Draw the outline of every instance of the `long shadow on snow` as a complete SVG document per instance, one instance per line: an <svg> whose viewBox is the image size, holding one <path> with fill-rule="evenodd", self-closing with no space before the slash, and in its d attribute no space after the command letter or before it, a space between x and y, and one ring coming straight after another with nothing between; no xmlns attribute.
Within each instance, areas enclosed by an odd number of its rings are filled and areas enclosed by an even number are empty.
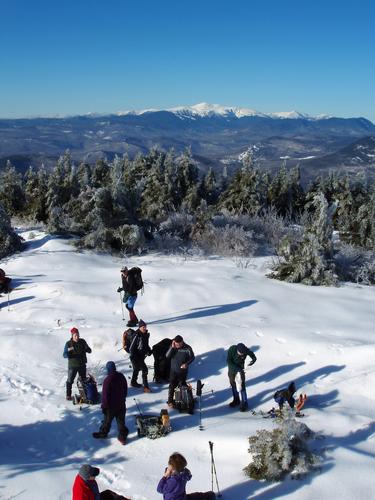
<svg viewBox="0 0 375 500"><path fill-rule="evenodd" d="M224 314L231 312L236 311L242 308L248 307L257 303L257 300L245 300L247 301L236 302L238 303L216 305L198 308L194 308L190 309L191 312L177 316L172 317L148 322L149 325L152 325L170 323L176 321L194 319L217 315Z"/></svg>
<svg viewBox="0 0 375 500"><path fill-rule="evenodd" d="M91 432L98 429L100 422L99 412L84 408L80 413L77 407L76 411L66 411L62 419L57 421L40 421L19 426L7 424L0 425L0 447L2 451L0 455L0 463L7 466L7 478L16 477L18 474L69 466L74 464L75 468L80 464L85 462L89 463L92 459L93 454L100 448L109 446L111 439L97 441L91 437ZM120 444L118 453L112 453L103 458L107 464L125 460ZM116 426L115 421L109 437L116 438ZM76 457L78 451L80 456Z"/></svg>
<svg viewBox="0 0 375 500"><path fill-rule="evenodd" d="M9 300L9 306L13 305L30 300L31 300L35 298L35 296L25 296L27 297L22 297L17 299L13 299ZM8 302L7 300L0 303L0 309L6 307L4 306L8 306Z"/></svg>
<svg viewBox="0 0 375 500"><path fill-rule="evenodd" d="M328 377L331 374L343 370L347 365L328 365L301 376L293 379L297 388L297 392L303 392L303 386L306 384L312 384L316 379ZM273 395L280 387L279 385L275 385L268 389L263 391L255 396L254 400L255 406L259 406L264 403L273 400ZM251 387L251 378L248 383Z"/></svg>

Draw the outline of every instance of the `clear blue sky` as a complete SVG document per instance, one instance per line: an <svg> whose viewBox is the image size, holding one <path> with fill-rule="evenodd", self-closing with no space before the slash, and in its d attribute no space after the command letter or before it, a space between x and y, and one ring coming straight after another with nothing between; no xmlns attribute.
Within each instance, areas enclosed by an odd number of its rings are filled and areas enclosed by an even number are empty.
<svg viewBox="0 0 375 500"><path fill-rule="evenodd" d="M205 102L253 108L264 112L296 110L312 114L328 113L338 116L363 116L375 121L375 1L370 0L75 0L0 0L0 117L108 112L154 107L161 108Z"/></svg>

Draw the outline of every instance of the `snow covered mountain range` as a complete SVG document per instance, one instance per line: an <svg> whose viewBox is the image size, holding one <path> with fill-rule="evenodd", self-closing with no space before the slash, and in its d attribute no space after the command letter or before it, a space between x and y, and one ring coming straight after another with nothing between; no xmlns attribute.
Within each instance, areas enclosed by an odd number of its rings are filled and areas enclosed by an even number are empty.
<svg viewBox="0 0 375 500"><path fill-rule="evenodd" d="M111 159L116 155L128 154L132 157L138 153L147 153L154 145L164 150L172 148L178 153L189 147L201 170L205 171L210 167L220 173L226 164L229 174L238 168L241 155L251 149L258 167L273 170L279 168L283 159L288 157L288 166L300 163L303 175L307 178L335 169L351 174L361 173L375 175L374 151L371 146L365 161L359 161L356 154L352 154L351 145L375 136L375 124L364 118L341 118L324 115L314 117L294 111L266 114L250 109L202 103L193 106L178 107L165 110L126 111L103 116L95 114L56 118L0 119L0 169L8 159L19 169L25 169L31 164L35 166L44 163L47 167L55 164L57 158L68 149L76 161L95 162L99 157Z"/></svg>

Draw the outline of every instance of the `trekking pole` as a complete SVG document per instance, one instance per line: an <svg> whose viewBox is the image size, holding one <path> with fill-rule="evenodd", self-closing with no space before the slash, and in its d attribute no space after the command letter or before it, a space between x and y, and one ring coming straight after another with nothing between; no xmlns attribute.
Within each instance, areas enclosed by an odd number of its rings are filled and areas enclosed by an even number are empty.
<svg viewBox="0 0 375 500"><path fill-rule="evenodd" d="M9 313L10 310L9 297L9 293L10 293L8 290L7 299L7 309Z"/></svg>
<svg viewBox="0 0 375 500"><path fill-rule="evenodd" d="M209 441L209 444L211 456L211 488L213 492L213 488L214 476L215 476L217 491L217 496L220 497L221 497L216 470L216 467L213 455L213 442Z"/></svg>
<svg viewBox="0 0 375 500"><path fill-rule="evenodd" d="M133 399L135 403L139 413L141 417L143 416L141 410L137 401L136 398L133 398Z"/></svg>
<svg viewBox="0 0 375 500"><path fill-rule="evenodd" d="M199 405L199 430L204 430L204 428L202 424L202 410L201 405L202 393L202 389L204 385L201 381L202 380L198 379L197 384L196 393L198 397Z"/></svg>
<svg viewBox="0 0 375 500"><path fill-rule="evenodd" d="M122 318L123 322L125 320L124 311L124 307L122 297L121 291L120 293L120 299L122 311Z"/></svg>

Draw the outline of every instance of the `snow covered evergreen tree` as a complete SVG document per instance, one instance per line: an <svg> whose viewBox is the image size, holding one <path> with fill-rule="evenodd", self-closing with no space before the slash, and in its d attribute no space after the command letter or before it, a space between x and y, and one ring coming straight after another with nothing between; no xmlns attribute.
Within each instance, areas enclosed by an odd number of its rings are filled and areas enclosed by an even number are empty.
<svg viewBox="0 0 375 500"><path fill-rule="evenodd" d="M0 259L17 251L21 249L22 243L20 238L14 231L11 226L10 218L3 207L0 203Z"/></svg>
<svg viewBox="0 0 375 500"><path fill-rule="evenodd" d="M5 168L0 171L0 201L7 213L11 216L13 216L21 213L24 207L25 199L22 184L22 176L16 170L9 160L8 160Z"/></svg>
<svg viewBox="0 0 375 500"><path fill-rule="evenodd" d="M296 283L303 283L309 285L324 285L331 286L337 284L337 279L333 255L333 244L332 237L333 229L332 218L336 209L336 204L329 207L327 201L322 193L313 196L315 197L305 205L305 217L306 223L299 238L292 239L291 235L284 237L280 243L279 250L280 260L274 267L270 277Z"/></svg>

